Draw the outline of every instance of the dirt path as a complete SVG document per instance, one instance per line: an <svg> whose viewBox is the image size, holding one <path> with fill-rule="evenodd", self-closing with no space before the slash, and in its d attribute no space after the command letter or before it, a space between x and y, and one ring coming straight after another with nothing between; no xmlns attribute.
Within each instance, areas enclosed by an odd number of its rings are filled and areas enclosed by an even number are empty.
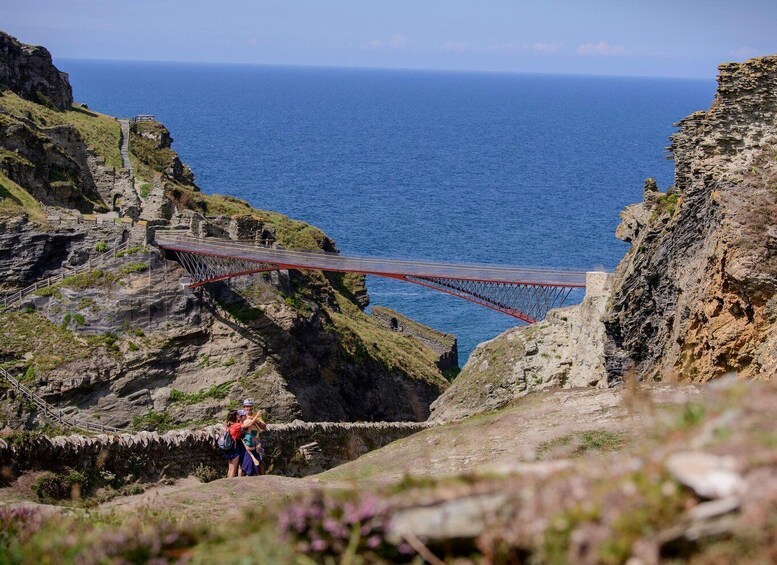
<svg viewBox="0 0 777 565"><path fill-rule="evenodd" d="M171 486L152 489L141 495L114 500L100 507L104 509L128 509L142 507L162 508L173 513L183 513L192 518L206 518L248 505L257 506L280 504L300 493L316 488L347 489L361 483L380 484L394 482L409 474L416 476L438 476L466 472L497 470L504 471L541 457L543 447L585 432L600 431L627 439L619 448L626 448L652 429L651 423L655 416L650 410L632 408L627 391L584 389L530 395L497 412L476 416L461 422L431 428L367 454L356 460L313 477L297 478L274 476L218 480L205 485L190 479ZM681 387L653 386L642 399L652 398L651 406L683 403L699 395L699 390L694 386ZM561 445L575 446L572 441Z"/></svg>

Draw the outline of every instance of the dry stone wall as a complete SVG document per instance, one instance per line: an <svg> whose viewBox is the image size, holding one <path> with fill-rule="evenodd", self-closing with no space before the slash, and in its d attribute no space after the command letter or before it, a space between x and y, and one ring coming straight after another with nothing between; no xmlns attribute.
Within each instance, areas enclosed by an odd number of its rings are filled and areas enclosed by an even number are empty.
<svg viewBox="0 0 777 565"><path fill-rule="evenodd" d="M200 464L223 472L226 465L221 453L215 446L215 441L223 429L219 425L199 430L171 431L166 433L144 432L129 434L88 436L78 435L55 437L21 435L7 441L0 440L0 468L6 478L10 474L16 476L29 471L58 471L69 468L85 471L105 471L130 480L157 480L164 477L180 477L190 475ZM410 422L349 423L296 423L271 425L262 435L266 451L266 463L270 473L291 476L303 476L314 474L354 459L370 451L427 428L430 424Z"/></svg>

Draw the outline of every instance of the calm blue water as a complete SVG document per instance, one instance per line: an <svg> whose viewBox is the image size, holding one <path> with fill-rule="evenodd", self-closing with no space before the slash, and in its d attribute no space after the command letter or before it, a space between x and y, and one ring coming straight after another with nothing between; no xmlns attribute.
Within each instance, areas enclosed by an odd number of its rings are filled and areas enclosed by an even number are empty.
<svg viewBox="0 0 777 565"><path fill-rule="evenodd" d="M273 209L316 225L335 239L342 252L364 255L588 269L598 267L613 269L628 247L613 236L623 206L641 199L643 179L654 175L663 189L671 183L673 168L664 155L673 123L692 111L708 107L714 93L715 81L401 71L82 61L57 62L71 77L76 99L111 115L153 114L170 128L179 155L192 166L202 190L237 195L259 208ZM373 303L395 308L433 327L458 335L462 365L473 346L516 324L516 320L455 298L404 283L371 277L368 284Z"/></svg>

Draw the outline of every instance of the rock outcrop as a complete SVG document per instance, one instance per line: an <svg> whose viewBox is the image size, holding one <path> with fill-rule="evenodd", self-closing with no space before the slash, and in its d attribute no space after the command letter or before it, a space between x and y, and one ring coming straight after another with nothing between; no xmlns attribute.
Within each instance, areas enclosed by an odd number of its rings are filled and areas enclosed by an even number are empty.
<svg viewBox="0 0 777 565"><path fill-rule="evenodd" d="M586 294L581 304L551 311L545 320L528 327L516 327L487 342L478 345L459 375L452 384L432 405L431 421L457 420L480 412L498 409L512 400L542 389L581 387L605 387L607 383L604 361L603 346L605 339L605 329L601 319L606 310L609 290L608 274L600 272L590 272L587 277Z"/></svg>
<svg viewBox="0 0 777 565"><path fill-rule="evenodd" d="M607 332L606 361L610 381L618 381L631 371L639 378L703 381L734 371L743 376L770 377L777 373L777 198L777 163L777 55L720 66L719 87L711 109L682 119L670 147L676 167L675 181L665 195L647 187L644 202L627 208L619 235L633 246L615 272L611 302L606 321Z"/></svg>
<svg viewBox="0 0 777 565"><path fill-rule="evenodd" d="M73 103L72 91L67 74L60 71L53 65L51 55L45 47L27 45L0 31L0 89L9 89L25 99L62 109L68 109Z"/></svg>
<svg viewBox="0 0 777 565"><path fill-rule="evenodd" d="M609 386L627 378L702 382L732 372L749 377L770 378L777 374L777 126L777 55L721 66L718 91L711 108L682 119L670 147L676 167L675 183L663 194L652 178L645 182L643 202L625 208L616 235L633 245L607 283L579 306L550 312L546 320L533 326L514 328L477 348L453 385L432 405L434 420L454 419L501 406L513 398L541 388L564 386Z"/></svg>
<svg viewBox="0 0 777 565"><path fill-rule="evenodd" d="M269 211L256 210L238 198L200 193L193 175L171 147L171 132L148 116L137 117L129 129L129 147L120 148L123 134L116 119L80 108L57 110L8 91L0 92L0 292L10 292L82 264L128 240L130 246L108 262L46 285L25 298L20 311L0 312L0 361L47 402L111 426L150 429L203 425L224 419L226 410L247 396L255 398L273 421L312 420L346 421L425 420L431 403L448 385L441 370L454 365L450 348L443 353L417 337L392 331L362 311L369 302L363 275L310 272L279 272L253 276L191 292L179 282L187 275L173 255L164 257L143 247L158 229L182 229L195 236L270 242L287 248L338 252L334 242L317 228ZM36 427L44 422L33 406L0 389L0 428ZM435 333L418 325L416 335ZM127 149L133 169L126 168Z"/></svg>

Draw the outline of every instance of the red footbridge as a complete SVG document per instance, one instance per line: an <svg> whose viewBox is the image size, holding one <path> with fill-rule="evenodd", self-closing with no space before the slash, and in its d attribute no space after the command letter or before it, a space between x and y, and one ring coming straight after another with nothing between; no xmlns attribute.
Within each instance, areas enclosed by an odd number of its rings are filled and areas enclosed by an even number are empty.
<svg viewBox="0 0 777 565"><path fill-rule="evenodd" d="M192 278L188 288L194 288L211 283L256 273L279 270L314 270L372 275L404 281L456 296L514 317L528 323L533 323L545 317L549 310L563 305L572 290L586 287L586 272L577 271L534 269L478 264L460 264L344 256L338 253L293 251L258 243L214 238L199 238L170 231L156 231L155 242L160 248L176 254L180 263Z"/></svg>

